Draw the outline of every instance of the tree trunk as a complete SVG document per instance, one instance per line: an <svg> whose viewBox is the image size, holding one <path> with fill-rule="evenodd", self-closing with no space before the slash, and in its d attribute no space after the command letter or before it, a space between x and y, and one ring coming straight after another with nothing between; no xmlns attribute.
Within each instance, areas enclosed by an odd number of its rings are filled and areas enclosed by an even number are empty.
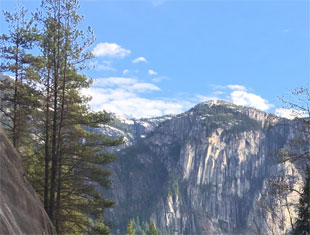
<svg viewBox="0 0 310 235"><path fill-rule="evenodd" d="M48 211L48 202L49 178L49 163L50 159L49 152L49 106L50 86L50 69L48 69L47 81L46 96L46 110L45 115L46 113L45 124L45 167L44 186L44 207L47 213Z"/></svg>
<svg viewBox="0 0 310 235"><path fill-rule="evenodd" d="M13 122L12 135L13 145L16 149L17 145L17 106L18 80L18 63L19 57L18 59L19 46L17 41L16 44L16 51L17 49L15 56L15 75L14 90L13 107Z"/></svg>

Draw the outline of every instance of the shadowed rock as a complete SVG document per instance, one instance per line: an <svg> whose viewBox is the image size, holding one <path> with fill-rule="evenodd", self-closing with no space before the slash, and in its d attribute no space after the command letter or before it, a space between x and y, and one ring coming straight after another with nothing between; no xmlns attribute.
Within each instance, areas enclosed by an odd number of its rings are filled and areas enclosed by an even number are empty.
<svg viewBox="0 0 310 235"><path fill-rule="evenodd" d="M129 220L134 218L137 223L154 221L157 228L170 234L204 234L208 235L219 234L286 234L291 230L290 216L295 217L297 212L285 206L297 202L299 195L292 192L287 196L287 201L270 193L268 185L270 179L285 178L296 190L299 186L302 178L296 166L292 163L278 164L279 157L275 157L278 150L284 147L289 148L290 139L299 137L296 128L292 128L293 122L273 116L255 109L238 106L222 101L208 101L198 105L183 114L167 117L140 120L115 120L111 128L106 127L102 129L103 134L107 134L112 137L123 131L127 144L121 149L117 149L118 160L112 164L112 188L110 197L116 201L115 207L108 211L107 216L113 223L112 232L120 228L120 232L125 232Z"/></svg>
<svg viewBox="0 0 310 235"><path fill-rule="evenodd" d="M34 190L26 178L22 165L20 157L6 136L3 130L0 127L0 234L56 234L55 230Z"/></svg>

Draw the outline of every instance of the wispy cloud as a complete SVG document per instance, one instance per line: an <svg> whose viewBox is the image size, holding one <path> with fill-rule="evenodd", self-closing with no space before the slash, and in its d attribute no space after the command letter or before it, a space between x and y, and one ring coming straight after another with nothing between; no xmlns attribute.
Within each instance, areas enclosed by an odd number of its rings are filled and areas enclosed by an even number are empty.
<svg viewBox="0 0 310 235"><path fill-rule="evenodd" d="M218 100L219 98L215 96L206 96L198 94L197 93L196 98L201 102L203 102L211 100Z"/></svg>
<svg viewBox="0 0 310 235"><path fill-rule="evenodd" d="M158 76L160 77L156 77L152 78L152 82L158 83L164 81L165 80L169 80L169 77L163 76Z"/></svg>
<svg viewBox="0 0 310 235"><path fill-rule="evenodd" d="M154 98L152 99L143 97L143 94L150 92L158 91L162 90L159 87L151 83L141 82L134 78L118 77L111 77L107 78L96 79L92 87L82 91L83 95L92 96L92 101L89 103L94 110L105 110L126 116L135 118L161 116L168 114L175 114L183 112L193 106L193 103L180 99Z"/></svg>
<svg viewBox="0 0 310 235"><path fill-rule="evenodd" d="M100 71L111 71L115 72L117 70L112 66L112 62L110 61L102 61L100 62L96 60L97 61L93 61L89 63L90 67L93 69Z"/></svg>
<svg viewBox="0 0 310 235"><path fill-rule="evenodd" d="M148 94L161 91L161 88L153 83L142 81L136 78L128 77L109 77L105 78L99 78L95 80L91 88L83 90L83 94L94 97L90 103L93 110L104 110L115 113L134 118L161 116L168 114L177 114L185 111L192 107L196 104L204 101L221 99L239 105L251 107L266 111L273 107L267 100L256 94L249 92L247 88L244 86L236 84L231 84L223 86L213 86L214 91L209 94L197 94L193 96L188 94L182 95L178 95L179 98L156 97L150 98ZM278 109L276 114L285 113L285 110Z"/></svg>
<svg viewBox="0 0 310 235"><path fill-rule="evenodd" d="M145 64L147 62L146 58L142 57L138 57L133 60L131 61L134 63L144 62Z"/></svg>
<svg viewBox="0 0 310 235"><path fill-rule="evenodd" d="M134 84L130 87L129 88L130 92L131 91L141 92L144 93L148 91L157 91L162 90L159 87L153 84L149 83L138 83Z"/></svg>
<svg viewBox="0 0 310 235"><path fill-rule="evenodd" d="M115 77L111 77L107 78L95 79L94 84L93 82L94 87L99 88L115 88L119 89L120 88L126 91L135 92L139 92L144 93L150 91L159 91L160 89L159 87L151 83L140 82L136 79L135 78Z"/></svg>
<svg viewBox="0 0 310 235"><path fill-rule="evenodd" d="M247 89L247 88L241 85L235 85L229 84L231 85L227 85L227 88L231 90L233 90L246 91Z"/></svg>
<svg viewBox="0 0 310 235"><path fill-rule="evenodd" d="M93 85L97 87L116 87L114 86L120 87L132 85L138 82L137 81L137 80L133 78L119 77L110 77L106 78L99 78L95 79Z"/></svg>
<svg viewBox="0 0 310 235"><path fill-rule="evenodd" d="M155 70L149 69L148 72L149 75L157 75L157 72L153 71Z"/></svg>
<svg viewBox="0 0 310 235"><path fill-rule="evenodd" d="M118 58L122 58L130 54L131 52L130 50L122 48L121 46L115 43L111 43L103 42L105 43L100 43L96 45L92 52L96 57L107 57Z"/></svg>
<svg viewBox="0 0 310 235"><path fill-rule="evenodd" d="M129 70L128 69L124 69L122 73L124 75L128 74L129 72Z"/></svg>

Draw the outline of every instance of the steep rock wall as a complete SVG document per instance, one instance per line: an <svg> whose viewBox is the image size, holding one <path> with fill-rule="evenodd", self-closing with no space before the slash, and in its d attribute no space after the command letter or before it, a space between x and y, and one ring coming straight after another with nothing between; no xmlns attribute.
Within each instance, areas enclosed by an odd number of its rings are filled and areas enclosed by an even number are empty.
<svg viewBox="0 0 310 235"><path fill-rule="evenodd" d="M38 199L34 190L26 178L22 166L20 157L9 141L0 126L0 234L56 234L52 224L49 219L39 199Z"/></svg>
<svg viewBox="0 0 310 235"><path fill-rule="evenodd" d="M113 179L115 187L113 191L113 198L116 198L116 206L111 212L110 217L117 228L124 229L130 218L138 217L142 220L153 220L160 229L171 234L253 234L257 233L268 234L284 234L290 230L290 217L294 217L295 212L286 208L285 203L289 204L297 200L297 196L292 193L288 196L288 200L277 200L269 193L267 185L270 178L284 174L298 187L301 177L295 166L289 163L284 166L278 165L274 156L276 151L280 149L292 138L296 135L293 128L283 124L281 119L257 110L237 106L222 102L206 102L198 105L189 111L158 123L145 136L119 152L119 160L113 167Z"/></svg>

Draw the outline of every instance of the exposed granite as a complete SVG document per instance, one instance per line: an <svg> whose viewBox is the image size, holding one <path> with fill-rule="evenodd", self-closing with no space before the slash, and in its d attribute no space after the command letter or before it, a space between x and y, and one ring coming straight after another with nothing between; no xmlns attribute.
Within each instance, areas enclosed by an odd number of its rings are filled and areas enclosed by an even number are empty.
<svg viewBox="0 0 310 235"><path fill-rule="evenodd" d="M282 166L277 164L274 158L274 153L285 145L289 140L295 136L294 129L284 124L284 120L258 110L237 106L221 101L215 101L199 104L187 112L156 123L143 134L143 138L132 140L130 145L119 151L119 161L113 165L113 193L112 198L116 199L116 206L110 212L110 217L116 228L124 229L130 218L139 216L140 220L155 221L157 227L174 234L286 234L291 229L289 215L296 216L294 210L288 211L283 198L278 200L269 194L267 184L269 179L284 174L288 176L292 183L298 187L301 177L294 165L290 163ZM289 204L299 199L292 192L288 197ZM133 129L135 134L134 126L127 122ZM125 126L118 126L121 130Z"/></svg>
<svg viewBox="0 0 310 235"><path fill-rule="evenodd" d="M55 230L34 190L26 178L19 155L7 138L0 126L0 234L29 234L33 235L50 234L56 234Z"/></svg>

